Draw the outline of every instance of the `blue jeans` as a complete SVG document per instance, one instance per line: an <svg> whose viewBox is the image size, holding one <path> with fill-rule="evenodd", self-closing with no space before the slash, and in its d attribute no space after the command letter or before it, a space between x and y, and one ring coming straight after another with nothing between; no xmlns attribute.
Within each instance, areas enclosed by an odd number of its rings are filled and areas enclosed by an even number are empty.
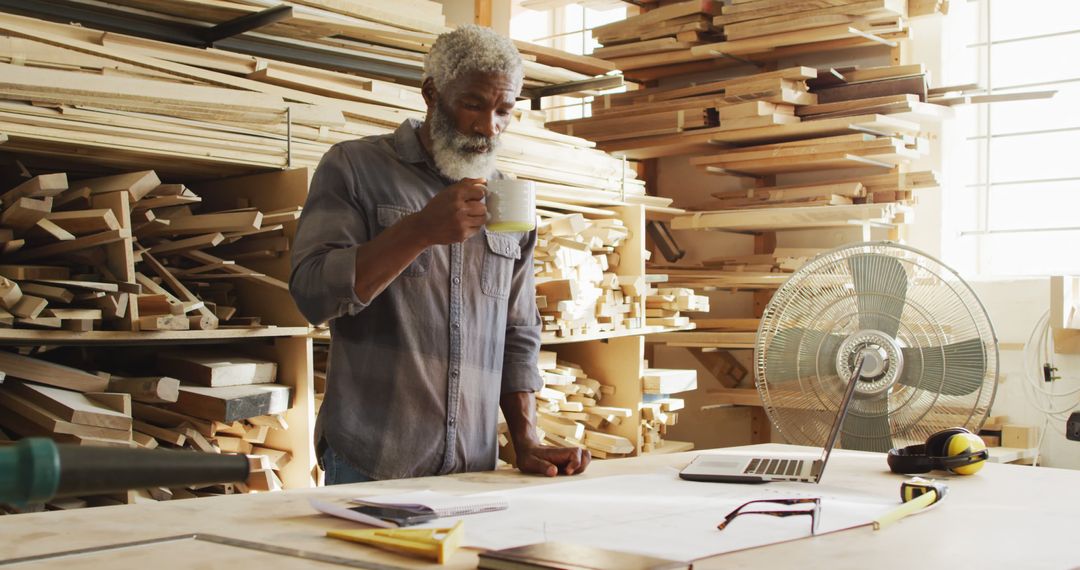
<svg viewBox="0 0 1080 570"><path fill-rule="evenodd" d="M334 451L327 443L325 449L322 455L322 462L325 474L325 485L333 485L374 481L374 479L362 473L357 469L342 456Z"/></svg>

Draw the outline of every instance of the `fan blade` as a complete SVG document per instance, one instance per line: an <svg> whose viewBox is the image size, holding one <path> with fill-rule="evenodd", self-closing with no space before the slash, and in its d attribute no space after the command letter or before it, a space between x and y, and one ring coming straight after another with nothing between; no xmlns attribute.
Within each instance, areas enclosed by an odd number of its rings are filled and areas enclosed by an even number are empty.
<svg viewBox="0 0 1080 570"><path fill-rule="evenodd" d="M908 277L902 264L894 258L888 256L871 254L853 256L849 260L859 312L859 326L863 329L869 329L881 331L895 338L897 334L905 302L908 281Z"/></svg>
<svg viewBox="0 0 1080 570"><path fill-rule="evenodd" d="M891 435L891 429L888 419L888 400L886 396L868 400L852 400L848 412L843 421L841 432L841 444L844 449L881 452L888 452L893 446Z"/></svg>
<svg viewBox="0 0 1080 570"><path fill-rule="evenodd" d="M770 343L766 357L766 368L769 381L782 382L796 380L802 377L815 377L818 373L818 363L823 362L828 372L835 373L835 360L839 347L843 340L844 336L808 329L794 328L779 330Z"/></svg>
<svg viewBox="0 0 1080 570"><path fill-rule="evenodd" d="M950 396L960 396L972 393L981 387L987 367L987 360L984 343L979 339L973 339L938 347L912 348L902 348L904 364L899 381L905 385Z"/></svg>

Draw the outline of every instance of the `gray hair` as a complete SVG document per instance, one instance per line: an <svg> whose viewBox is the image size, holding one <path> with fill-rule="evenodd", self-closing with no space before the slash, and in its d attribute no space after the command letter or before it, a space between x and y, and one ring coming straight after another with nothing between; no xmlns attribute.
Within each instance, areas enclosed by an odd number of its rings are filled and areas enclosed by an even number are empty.
<svg viewBox="0 0 1080 570"><path fill-rule="evenodd" d="M460 27L453 31L439 35L425 59L423 79L432 78L438 91L445 94L453 83L460 78L471 73L496 73L510 76L519 89L524 79L523 65L519 52L511 40L498 34L489 28L468 24Z"/></svg>

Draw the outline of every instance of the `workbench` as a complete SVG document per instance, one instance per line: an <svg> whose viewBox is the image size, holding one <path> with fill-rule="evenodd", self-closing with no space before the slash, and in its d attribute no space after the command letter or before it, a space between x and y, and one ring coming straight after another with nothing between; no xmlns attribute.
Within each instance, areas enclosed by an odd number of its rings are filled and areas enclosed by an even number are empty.
<svg viewBox="0 0 1080 570"><path fill-rule="evenodd" d="M0 567L4 560L146 540L146 546L103 550L60 559L52 558L17 567L110 568L332 568L329 563L292 557L255 548L188 539L161 542L153 539L199 534L226 537L286 550L297 550L352 561L344 566L367 568L437 568L433 563L323 536L328 529L349 528L352 523L316 513L307 502L312 497L329 500L428 488L438 491L461 494L559 482L564 478L545 479L508 470L265 493L16 515L0 517ZM977 475L964 477L935 472L936 479L945 480L951 489L943 503L926 512L906 518L878 532L868 526L696 560L694 569L811 567L846 568L1065 568L1080 565L1075 533L1080 526L1080 471L988 463ZM824 483L860 492L898 497L899 484L905 477L888 472L884 454L835 450L824 474ZM583 479L681 468L699 451L592 462ZM476 551L462 548L445 568L476 568ZM800 450L794 446L768 444L717 451L724 454L733 450Z"/></svg>

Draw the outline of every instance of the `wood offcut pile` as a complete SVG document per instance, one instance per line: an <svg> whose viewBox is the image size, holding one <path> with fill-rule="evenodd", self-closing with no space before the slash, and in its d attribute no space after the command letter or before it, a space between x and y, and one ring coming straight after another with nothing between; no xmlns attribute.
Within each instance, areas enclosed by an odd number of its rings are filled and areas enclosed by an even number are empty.
<svg viewBox="0 0 1080 570"><path fill-rule="evenodd" d="M80 445L188 449L212 453L239 453L249 455L252 472L247 482L194 488L144 489L124 494L66 500L48 508L68 508L281 489L279 472L291 459L290 453L275 448L274 436L288 427L282 415L291 407L291 388L277 383L277 363L221 349L172 349L150 353L112 353L99 359L116 373L66 365L14 352L0 351L0 368L7 377L0 384L0 432L10 438L44 436L60 442ZM82 366L97 366L96 361Z"/></svg>
<svg viewBox="0 0 1080 570"><path fill-rule="evenodd" d="M423 118L426 108L417 86L377 75L361 76L217 49L201 49L0 13L0 86L6 94L0 105L0 152L18 153L32 171L36 165L55 165L58 157L85 168L130 170L152 164L164 176L196 179L292 167L314 167L332 144L361 137L389 133L407 118ZM662 210L671 200L647 196L631 164L597 150L593 142L544 130L542 112L516 110L509 130L501 136L498 166L506 174L536 181L538 197L554 210L568 206L641 204ZM294 12L294 19L259 30L277 40L316 45L348 55L359 49L366 61L407 68L417 77L432 34L355 24L341 13L311 29L311 17L306 9ZM536 47L536 61L527 65L527 86L586 79L611 67L601 60ZM184 0L175 2L126 2L147 10L216 23L254 11L256 7L229 1ZM327 35L311 40L309 33ZM566 69L585 69L589 75Z"/></svg>
<svg viewBox="0 0 1080 570"><path fill-rule="evenodd" d="M540 438L550 446L587 448L595 458L617 457L652 451L662 446L667 427L677 423L677 411L684 406L680 398L672 398L669 394L695 389L697 373L693 370L646 368L641 379L642 401L637 405L638 410L604 404L604 397L614 395L617 388L589 377L585 370L577 364L560 359L555 352L541 351L537 366L546 385L536 394L538 430ZM611 432L621 427L622 433L638 433L626 430L627 422L640 421L640 451L635 441ZM500 446L508 443L505 435L500 435Z"/></svg>
<svg viewBox="0 0 1080 570"><path fill-rule="evenodd" d="M536 393L537 405L537 427L543 441L551 445L562 447L577 447L590 450L594 457L603 458L636 454L637 447L635 443L624 437L605 432L607 428L620 425L632 416L632 410L626 408L603 406L603 396L615 393L615 387L603 384L587 375L581 367L573 363L559 360L555 352L541 351L538 365L545 384L541 391Z"/></svg>
<svg viewBox="0 0 1080 570"><path fill-rule="evenodd" d="M533 259L536 282L537 303L543 322L542 340L640 328L644 325L642 301L648 290L644 275L620 275L616 273L621 264L623 242L629 237L630 231L619 218L587 219L579 213L545 220L538 228L538 237Z"/></svg>
<svg viewBox="0 0 1080 570"><path fill-rule="evenodd" d="M200 207L201 197L181 184L162 184L155 171L149 170L71 181L64 173L42 174L0 193L0 232L4 248L0 255L0 326L83 331L102 329L135 331L188 330L259 326L259 317L239 317L234 281L241 278L287 292L287 283L245 267L244 260L274 258L289 253L289 240L283 228L299 218L300 208L263 212L239 202L227 211L203 211Z"/></svg>

